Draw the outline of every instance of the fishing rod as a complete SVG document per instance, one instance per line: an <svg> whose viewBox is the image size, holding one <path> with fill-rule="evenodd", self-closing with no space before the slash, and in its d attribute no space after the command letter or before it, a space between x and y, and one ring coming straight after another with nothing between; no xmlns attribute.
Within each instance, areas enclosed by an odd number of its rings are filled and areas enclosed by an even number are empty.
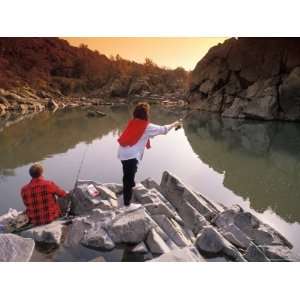
<svg viewBox="0 0 300 300"><path fill-rule="evenodd" d="M180 129L180 127L181 129L183 125L183 121L192 113L197 109L191 109L190 111L186 113L183 117L179 119L179 122L182 124L177 125L175 128L176 131Z"/></svg>
<svg viewBox="0 0 300 300"><path fill-rule="evenodd" d="M70 217L71 208L72 204L72 200L74 193L75 189L76 189L79 178L83 164L84 163L88 148L90 148L89 147L88 143L85 149L80 163L79 168L76 175L75 180L74 187L70 195L70 199L68 203L67 210L66 208L66 213L64 218L69 219Z"/></svg>

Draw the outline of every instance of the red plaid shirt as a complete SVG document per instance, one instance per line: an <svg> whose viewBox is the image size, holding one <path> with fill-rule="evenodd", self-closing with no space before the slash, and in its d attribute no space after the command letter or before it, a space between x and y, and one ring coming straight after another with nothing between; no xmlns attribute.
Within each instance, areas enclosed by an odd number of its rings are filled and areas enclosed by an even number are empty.
<svg viewBox="0 0 300 300"><path fill-rule="evenodd" d="M66 192L58 187L54 182L46 180L42 177L31 180L29 184L25 185L21 190L21 195L23 199L24 204L26 207L26 213L32 224L37 225L46 224L51 222L61 216L61 211L55 196L59 196L62 197L66 196Z"/></svg>

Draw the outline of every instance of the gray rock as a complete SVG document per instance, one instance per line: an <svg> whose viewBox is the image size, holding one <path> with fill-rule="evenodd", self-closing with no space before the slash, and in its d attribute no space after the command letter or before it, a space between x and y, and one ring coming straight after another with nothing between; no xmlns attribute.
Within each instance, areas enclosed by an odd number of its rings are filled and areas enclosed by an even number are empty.
<svg viewBox="0 0 300 300"><path fill-rule="evenodd" d="M143 254L148 252L148 250L144 242L141 242L132 249L131 252L136 253L138 253Z"/></svg>
<svg viewBox="0 0 300 300"><path fill-rule="evenodd" d="M157 215L153 216L153 218L156 222L166 233L174 242L177 246L182 247L188 246L192 244L192 243L187 237L183 230L176 221L173 220L164 215Z"/></svg>
<svg viewBox="0 0 300 300"><path fill-rule="evenodd" d="M262 222L255 216L249 212L244 212L241 208L236 206L237 207L226 210L215 217L212 222L217 225L220 230L228 240L237 246L243 248L247 248L249 245L249 241L252 241L258 245L279 245L286 246L292 248L291 243L285 239L282 235L270 226Z"/></svg>
<svg viewBox="0 0 300 300"><path fill-rule="evenodd" d="M245 260L239 251L224 238L216 229L211 226L207 226L200 232L195 244L200 253L216 256L221 253L229 257L233 260L238 261L245 261Z"/></svg>
<svg viewBox="0 0 300 300"><path fill-rule="evenodd" d="M219 230L222 235L230 242L237 247L245 249L248 248L251 243L251 239L234 224L231 224L220 228Z"/></svg>
<svg viewBox="0 0 300 300"><path fill-rule="evenodd" d="M277 262L281 262L288 261L286 262L300 261L300 256L292 252L288 247L282 246L261 246L260 248L271 261Z"/></svg>
<svg viewBox="0 0 300 300"><path fill-rule="evenodd" d="M25 262L29 261L33 253L34 248L35 244L33 239L29 238L23 238L19 236L12 234L0 234L0 262Z"/></svg>
<svg viewBox="0 0 300 300"><path fill-rule="evenodd" d="M113 207L110 201L108 200L102 200L95 206L98 208L102 210L103 211L109 211L113 209Z"/></svg>
<svg viewBox="0 0 300 300"><path fill-rule="evenodd" d="M15 220L15 218L22 212L18 212L17 210L10 208L8 212L7 213L0 216L0 224L2 224L6 229L6 226L14 220Z"/></svg>
<svg viewBox="0 0 300 300"><path fill-rule="evenodd" d="M163 174L160 186L163 194L172 204L176 208L178 212L181 217L180 211L185 204L187 203L196 209L199 213L205 217L209 218L216 213L208 206L206 202L195 193L188 188L180 179L166 171Z"/></svg>
<svg viewBox="0 0 300 300"><path fill-rule="evenodd" d="M73 192L73 198L71 210L74 215L81 215L86 214L90 212L95 208L100 208L103 210L109 210L113 208L117 207L117 199L116 194L107 187L96 182L92 181L78 181L77 185ZM91 183L100 193L99 195L94 197L89 194L87 188Z"/></svg>
<svg viewBox="0 0 300 300"><path fill-rule="evenodd" d="M188 246L190 247L185 247L180 249L176 249L162 255L156 258L149 261L150 262L204 262L206 261L193 246Z"/></svg>
<svg viewBox="0 0 300 300"><path fill-rule="evenodd" d="M175 219L178 223L183 224L183 221L176 211L174 207L161 193L158 189L154 188L149 188L147 192L142 195L137 201L143 204L147 207L150 214L165 214Z"/></svg>
<svg viewBox="0 0 300 300"><path fill-rule="evenodd" d="M192 205L187 202L182 202L180 206L178 208L178 212L181 217L184 221L185 225L192 230L195 235L201 230L201 229L209 224L205 217L200 214Z"/></svg>
<svg viewBox="0 0 300 300"><path fill-rule="evenodd" d="M259 249L256 245L252 243L247 249L247 250L244 256L248 261L253 262L266 262L270 261L261 249Z"/></svg>
<svg viewBox="0 0 300 300"><path fill-rule="evenodd" d="M223 111L222 116L222 117L233 118L244 118L244 116L243 112L248 103L247 101L238 97L235 97L231 105ZM232 96L229 97L232 98Z"/></svg>
<svg viewBox="0 0 300 300"><path fill-rule="evenodd" d="M103 199L109 199L111 198L116 200L117 198L116 193L107 186L106 186L102 184L95 184L95 188L100 192L100 197Z"/></svg>
<svg viewBox="0 0 300 300"><path fill-rule="evenodd" d="M196 245L198 249L201 253L214 254L219 254L223 249L225 245L222 236L212 227L207 226L200 233L196 241Z"/></svg>
<svg viewBox="0 0 300 300"><path fill-rule="evenodd" d="M88 217L78 217L72 220L72 224L67 227L66 233L66 237L64 242L64 246L68 247L72 247L78 245L81 241L83 238L86 231L92 228L92 224L88 221Z"/></svg>
<svg viewBox="0 0 300 300"><path fill-rule="evenodd" d="M116 194L120 194L123 190L123 186L122 184L112 183L103 183L105 184L101 184L106 187L112 191Z"/></svg>
<svg viewBox="0 0 300 300"><path fill-rule="evenodd" d="M35 242L39 242L53 244L59 245L61 242L63 234L63 230L64 226L63 222L59 220L55 221L52 222L52 223L45 225L38 226L21 232L20 235L23 237L28 238L32 238Z"/></svg>
<svg viewBox="0 0 300 300"><path fill-rule="evenodd" d="M151 178L148 178L146 179L141 182L147 189L151 189L153 188L160 192L160 185L155 181Z"/></svg>
<svg viewBox="0 0 300 300"><path fill-rule="evenodd" d="M165 215L170 218L174 218L175 219L180 221L178 222L182 222L182 220L178 215L175 210L170 209L165 203L161 202L156 202L158 203L153 203L145 204L145 206L144 206L149 213L153 216L154 215Z"/></svg>
<svg viewBox="0 0 300 300"><path fill-rule="evenodd" d="M144 186L141 184L137 184L133 189L133 199L137 202L143 204L143 205L146 204L154 203L159 201L159 198L154 190L149 190Z"/></svg>
<svg viewBox="0 0 300 300"><path fill-rule="evenodd" d="M130 243L137 244L145 239L152 226L149 219L143 207L139 209L131 212L122 213L115 218L112 222L108 228L108 233L112 239L116 243Z"/></svg>
<svg viewBox="0 0 300 300"><path fill-rule="evenodd" d="M109 224L116 216L116 212L113 210L102 210L99 208L95 208L97 209L93 209L89 215L87 217L87 221L93 223L97 223L101 222L103 224Z"/></svg>
<svg viewBox="0 0 300 300"><path fill-rule="evenodd" d="M146 243L152 254L161 254L166 253L170 251L170 249L161 237L156 231L156 230L152 228L148 234L146 241Z"/></svg>
<svg viewBox="0 0 300 300"><path fill-rule="evenodd" d="M165 243L171 250L178 249L178 246L176 244L170 237L158 224L153 218L149 218L151 225L163 240Z"/></svg>
<svg viewBox="0 0 300 300"><path fill-rule="evenodd" d="M82 240L81 243L82 244L86 246L107 250L112 250L115 246L115 244L104 229L102 227L100 223L95 223L93 227L85 232Z"/></svg>

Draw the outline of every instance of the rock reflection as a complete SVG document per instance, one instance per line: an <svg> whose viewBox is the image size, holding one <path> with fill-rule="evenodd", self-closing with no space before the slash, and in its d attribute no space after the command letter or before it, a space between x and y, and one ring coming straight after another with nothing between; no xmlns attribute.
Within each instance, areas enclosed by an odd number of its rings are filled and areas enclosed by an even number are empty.
<svg viewBox="0 0 300 300"><path fill-rule="evenodd" d="M252 208L260 212L270 208L289 222L300 221L300 204L297 198L300 193L300 124L296 123L272 122L263 122L227 119L222 119L215 115L197 112L189 117L185 123L185 133L194 151L202 161L218 172L224 174L224 186L245 199L249 198Z"/></svg>

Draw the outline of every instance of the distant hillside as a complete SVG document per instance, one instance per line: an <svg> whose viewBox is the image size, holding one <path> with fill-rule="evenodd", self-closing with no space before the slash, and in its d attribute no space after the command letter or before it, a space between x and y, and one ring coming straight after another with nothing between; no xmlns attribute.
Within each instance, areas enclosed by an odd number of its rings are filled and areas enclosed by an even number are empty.
<svg viewBox="0 0 300 300"><path fill-rule="evenodd" d="M288 120L300 120L300 38L240 38L236 39L232 38L210 49L206 56L200 60L191 75L189 101L203 110L220 113L223 117L244 118L253 118L269 120L275 119Z"/></svg>
<svg viewBox="0 0 300 300"><path fill-rule="evenodd" d="M157 94L172 93L178 90L183 93L186 87L187 81L187 72L181 68L174 70L169 70L157 67L151 60L147 59L145 64L140 64L123 59L118 56L114 59L110 59L96 51L92 51L84 45L77 47L70 46L67 41L57 38L0 38L0 88L8 90L25 87L58 95L111 96L125 97L133 94L152 93Z"/></svg>

